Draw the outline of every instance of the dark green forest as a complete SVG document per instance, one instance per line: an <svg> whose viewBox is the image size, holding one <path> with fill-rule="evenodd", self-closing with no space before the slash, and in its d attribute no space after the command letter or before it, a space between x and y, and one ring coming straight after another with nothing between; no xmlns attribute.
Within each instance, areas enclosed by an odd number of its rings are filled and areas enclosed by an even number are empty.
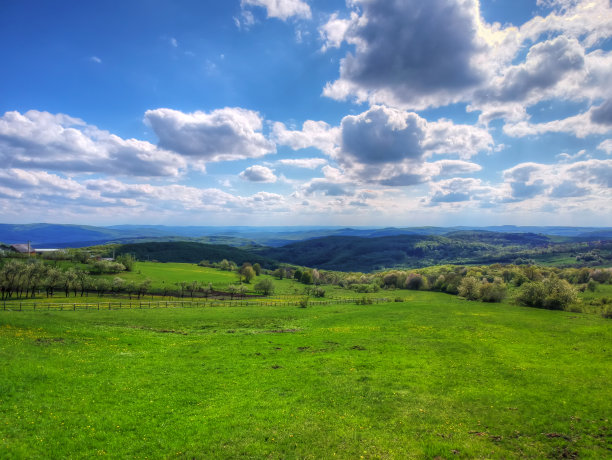
<svg viewBox="0 0 612 460"><path fill-rule="evenodd" d="M370 272L393 268L419 268L442 264L483 265L496 263L509 264L536 264L560 267L612 266L612 240L583 241L531 233L508 233L477 231L457 231L444 236L428 235L401 235L377 237L331 236L305 240L279 247L247 247L241 248L225 245L175 241L171 242L153 242L96 246L93 250L104 256L115 254L132 254L137 260L148 261L198 263L204 260L213 263L226 259L240 265L245 262L257 263L266 268L275 268L280 264L288 264L328 270Z"/></svg>

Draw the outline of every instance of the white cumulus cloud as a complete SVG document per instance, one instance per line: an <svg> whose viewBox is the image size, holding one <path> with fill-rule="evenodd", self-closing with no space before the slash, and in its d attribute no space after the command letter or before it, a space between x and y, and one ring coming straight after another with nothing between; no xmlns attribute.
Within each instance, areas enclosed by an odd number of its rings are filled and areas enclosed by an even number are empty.
<svg viewBox="0 0 612 460"><path fill-rule="evenodd" d="M253 182L262 182L271 183L276 182L277 178L274 173L270 168L263 166L259 165L255 165L245 169L244 171L240 173L240 177L245 180Z"/></svg>
<svg viewBox="0 0 612 460"><path fill-rule="evenodd" d="M23 114L15 111L5 113L0 119L0 163L5 167L9 167L80 173L104 173L125 176L178 176L186 167L186 162L181 156L147 142L135 139L123 139L115 135L67 115L31 110Z"/></svg>
<svg viewBox="0 0 612 460"><path fill-rule="evenodd" d="M206 162L230 161L235 160L260 157L276 151L275 144L262 134L263 120L257 112L240 108L226 108L214 110L208 113L200 111L188 113L166 108L153 109L145 112L145 120L152 128L158 137L160 147L181 154L193 161L196 167L203 167Z"/></svg>

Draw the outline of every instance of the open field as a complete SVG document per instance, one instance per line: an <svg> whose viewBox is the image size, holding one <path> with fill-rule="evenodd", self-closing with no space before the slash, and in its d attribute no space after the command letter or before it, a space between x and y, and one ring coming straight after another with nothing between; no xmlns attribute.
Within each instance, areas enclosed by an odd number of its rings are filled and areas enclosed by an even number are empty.
<svg viewBox="0 0 612 460"><path fill-rule="evenodd" d="M612 454L611 322L597 316L465 301L453 296L428 292L408 292L406 302L359 306L351 304L305 308L264 307L55 312L0 312L0 457L5 458L40 457L52 458L109 455L114 457L245 458L521 458L562 457L605 458Z"/></svg>
<svg viewBox="0 0 612 460"><path fill-rule="evenodd" d="M238 278L236 272L222 271L213 268L201 267L195 264L178 263L135 262L134 267L132 272L124 272L116 275L128 281L138 281L149 278L152 282L151 286L156 289L161 289L165 285L177 290L176 283L198 281L198 282L211 283L216 286L226 286L233 283L238 283Z"/></svg>

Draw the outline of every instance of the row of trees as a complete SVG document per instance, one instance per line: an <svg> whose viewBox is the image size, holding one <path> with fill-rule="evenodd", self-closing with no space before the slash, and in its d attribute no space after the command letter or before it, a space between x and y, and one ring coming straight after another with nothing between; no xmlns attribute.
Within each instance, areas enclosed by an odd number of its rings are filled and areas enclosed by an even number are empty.
<svg viewBox="0 0 612 460"><path fill-rule="evenodd" d="M134 296L139 299L151 291L151 280L147 279L137 281L129 280L119 277L110 278L98 275L116 272L107 268L115 265L121 265L120 271L125 271L125 266L117 262L103 261L93 261L85 269L74 266L64 268L35 259L11 259L6 259L0 269L0 300L15 298L34 298L39 291L44 291L47 297L52 297L58 292L62 292L67 298L70 294L84 296L91 292L98 296L122 294L127 294L130 299ZM208 297L215 293L212 284L199 281L182 281L162 286L154 292L163 296L174 295L182 297ZM243 296L248 289L241 281L249 282L262 271L258 265L245 264L237 270L240 284L229 285L226 290L232 299L236 296ZM271 295L274 291L274 283L266 277L254 285L254 291L262 295Z"/></svg>
<svg viewBox="0 0 612 460"><path fill-rule="evenodd" d="M83 296L89 292L94 292L98 295L109 293L125 292L131 296L135 295L139 298L150 290L151 280L144 280L136 282L130 281L117 277L113 280L107 278L93 276L92 271L73 266L63 269L57 266L46 264L37 259L22 260L18 259L7 259L0 269L0 300L6 300L14 297L23 298L34 297L38 291L44 290L47 297L53 297L56 292L61 291L67 297L71 294ZM121 263L121 271L126 269Z"/></svg>

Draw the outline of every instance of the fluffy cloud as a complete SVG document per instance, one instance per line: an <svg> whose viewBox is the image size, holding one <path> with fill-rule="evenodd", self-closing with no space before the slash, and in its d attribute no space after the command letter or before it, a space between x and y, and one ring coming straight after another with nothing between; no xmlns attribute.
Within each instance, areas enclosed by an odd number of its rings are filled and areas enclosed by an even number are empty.
<svg viewBox="0 0 612 460"><path fill-rule="evenodd" d="M444 203L459 203L482 198L484 196L491 195L496 190L491 187L483 185L481 180L472 178L455 178L431 184L433 192L429 199L429 205Z"/></svg>
<svg viewBox="0 0 612 460"><path fill-rule="evenodd" d="M477 99L500 102L519 101L525 101L535 94L535 100L542 99L542 92L556 86L567 73L583 70L585 61L584 50L576 39L569 39L563 35L554 39L539 43L531 47L524 62L518 65L508 67L503 74L493 80L489 86L476 92Z"/></svg>
<svg viewBox="0 0 612 460"><path fill-rule="evenodd" d="M482 82L483 74L476 64L476 57L483 49L477 34L479 13L476 0L432 0L425 2L414 0L353 0L352 5L356 8L348 23L334 16L319 30L325 41L324 47L338 46L342 39L355 46L355 52L347 54L340 64L340 79L325 86L323 94L334 99L343 99L352 96L359 100L415 108L445 104L458 99L458 94Z"/></svg>
<svg viewBox="0 0 612 460"><path fill-rule="evenodd" d="M530 122L527 108L545 100L567 100L599 104L602 98L612 99L612 53L593 47L609 37L612 29L612 10L608 0L542 0L539 5L553 10L545 17L537 16L519 27L485 23L481 17L478 0L436 0L428 2L388 0L352 0L350 17L342 18L336 12L319 29L324 51L345 42L354 48L341 62L339 79L327 84L322 94L337 99L355 98L358 102L380 103L399 108L422 109L461 101L469 103L468 110L481 112L479 120L484 125L499 117L512 125L508 130L515 135L527 135L532 131L523 127ZM594 111L590 124L609 124L609 112ZM604 128L587 128L570 132L587 134L605 132ZM551 128L561 130L560 126L552 124ZM575 121L570 117L567 126Z"/></svg>
<svg viewBox="0 0 612 460"><path fill-rule="evenodd" d="M588 48L603 40L609 38L612 27L612 13L609 0L538 0L538 3L555 8L553 12L545 17L537 16L521 26L520 33L524 40L535 41L542 36L548 34L562 33L570 37L579 38Z"/></svg>
<svg viewBox="0 0 612 460"><path fill-rule="evenodd" d="M59 195L70 198L78 197L84 189L82 185L72 179L68 179L42 171L31 171L14 168L0 169L0 195L11 198L21 198L29 192L33 193L36 197Z"/></svg>
<svg viewBox="0 0 612 460"><path fill-rule="evenodd" d="M275 142L279 144L288 146L295 150L314 147L330 155L331 155L338 144L340 131L338 127L331 127L327 122L307 120L303 123L302 130L290 130L282 123L278 122L274 123L272 131L272 137Z"/></svg>
<svg viewBox="0 0 612 460"><path fill-rule="evenodd" d="M134 139L124 139L75 118L62 114L54 114L32 110L23 114L16 112L7 112L0 119L0 163L6 168L17 168L40 169L77 173L103 173L119 175L154 176L176 176L186 168L186 162L178 155L147 142Z"/></svg>
<svg viewBox="0 0 612 460"><path fill-rule="evenodd" d="M46 172L10 168L0 170L0 207L6 216L13 215L17 217L24 215L54 217L56 212L61 216L84 217L114 219L125 217L132 219L140 214L149 216L153 213L158 216L170 216L175 215L184 217L190 213L205 213L241 215L274 212L289 212L285 197L273 193L259 192L250 196L233 195L215 188L200 188L175 184L163 185L153 185L145 183L127 183L114 179L92 179L81 181Z"/></svg>
<svg viewBox="0 0 612 460"><path fill-rule="evenodd" d="M504 171L503 176L509 192L508 201L520 201L537 198L562 198L566 199L577 198L584 199L587 195L598 200L604 199L609 202L612 188L612 160L600 160L591 159L568 164L558 164L550 165L534 163L523 163Z"/></svg>
<svg viewBox="0 0 612 460"><path fill-rule="evenodd" d="M327 160L320 158L304 158L300 159L287 159L279 160L278 163L288 166L299 167L297 168L314 169L323 166L327 164Z"/></svg>
<svg viewBox="0 0 612 460"><path fill-rule="evenodd" d="M600 150L605 151L608 155L612 154L612 139L606 139L599 144L597 148Z"/></svg>
<svg viewBox="0 0 612 460"><path fill-rule="evenodd" d="M425 159L435 154L453 154L463 158L468 158L483 150L491 150L493 143L491 136L485 130L467 125L456 125L446 120L435 122L429 122L412 112L407 112L380 106L374 106L367 111L355 116L348 116L343 119L341 125L341 145L335 156L336 161L352 176L364 182L372 182L392 186L413 185L421 183L440 173L448 174L451 169L465 169L467 162L439 164L426 163Z"/></svg>
<svg viewBox="0 0 612 460"><path fill-rule="evenodd" d="M244 171L240 173L240 177L245 180L253 182L262 182L271 183L276 182L277 178L271 169L267 167L258 165L254 165L245 169Z"/></svg>
<svg viewBox="0 0 612 460"><path fill-rule="evenodd" d="M276 151L275 143L267 139L261 132L263 125L262 120L257 112L239 108L228 108L218 109L208 113L199 111L191 113L185 113L171 109L162 108L153 110L148 110L145 114L145 120L152 128L158 137L160 147L173 151L189 158L196 167L202 168L206 162L228 161L249 158L257 158Z"/></svg>
<svg viewBox="0 0 612 460"><path fill-rule="evenodd" d="M334 12L330 17L328 21L323 25L319 29L320 38L324 43L321 49L323 52L330 48L338 48L346 38L346 34L352 22L356 21L358 17L356 13L353 11L351 19L338 19L338 12Z"/></svg>
<svg viewBox="0 0 612 460"><path fill-rule="evenodd" d="M424 153L423 144L425 136L425 121L415 113L405 112L380 106L375 106L367 111L355 116L350 115L343 118L341 125L341 148L340 161L367 164L397 163L406 160L420 161Z"/></svg>
<svg viewBox="0 0 612 460"><path fill-rule="evenodd" d="M302 0L241 0L241 5L243 9L246 6L256 6L266 8L268 17L278 18L284 21L293 16L304 18L311 18L311 11L309 5Z"/></svg>
<svg viewBox="0 0 612 460"><path fill-rule="evenodd" d="M460 160L440 160L435 162L429 163L432 167L437 169L434 175L440 177L446 177L477 172L482 170L481 166L477 164Z"/></svg>
<svg viewBox="0 0 612 460"><path fill-rule="evenodd" d="M521 121L513 123L507 123L503 129L507 135L515 137L522 137L530 135L537 135L550 132L554 132L558 133L562 132L574 134L577 138L583 138L590 135L605 134L612 130L612 104L608 101L600 106L592 107L586 112L566 118L543 123L539 123L533 124L528 121Z"/></svg>
<svg viewBox="0 0 612 460"><path fill-rule="evenodd" d="M275 126L275 141L282 145L288 145L295 149L310 147L318 148L335 160L345 173L348 179L362 183L376 183L389 186L415 185L424 182L437 175L461 174L479 170L480 166L465 161L451 160L442 163L425 161L434 155L452 155L467 159L483 151L492 151L494 143L490 134L482 128L468 125L457 125L446 119L430 122L414 113L388 107L375 105L363 113L344 117L339 127L334 128L322 122L305 122L303 131L288 131L281 123Z"/></svg>

